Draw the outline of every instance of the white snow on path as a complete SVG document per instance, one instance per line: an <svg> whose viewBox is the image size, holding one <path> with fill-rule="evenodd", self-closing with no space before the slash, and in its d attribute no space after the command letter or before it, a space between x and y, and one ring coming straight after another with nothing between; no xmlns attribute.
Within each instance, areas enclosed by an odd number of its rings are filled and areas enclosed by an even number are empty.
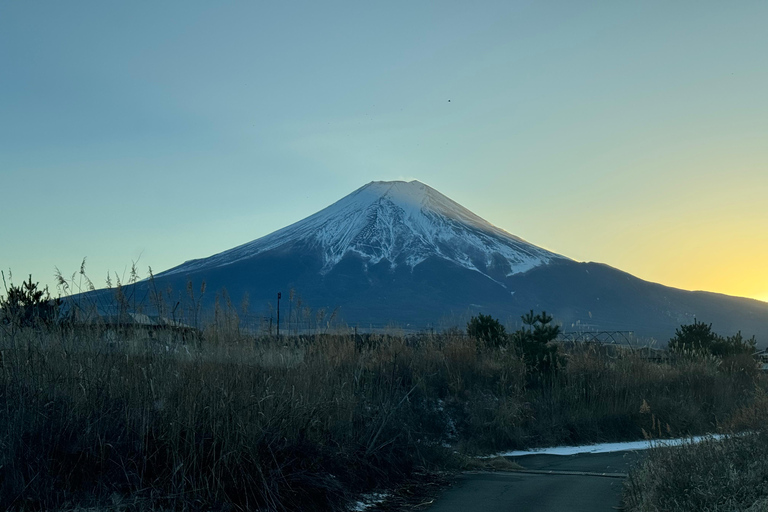
<svg viewBox="0 0 768 512"><path fill-rule="evenodd" d="M605 443L589 445L573 446L563 446L514 451L500 453L494 456L509 457L517 457L529 455L571 455L585 453L607 453L625 451L633 451L644 450L656 447L678 446L686 444L698 443L703 440L711 439L718 440L726 436L718 434L712 435L698 436L676 439L668 439L648 440L629 442Z"/></svg>
<svg viewBox="0 0 768 512"><path fill-rule="evenodd" d="M606 453L644 450L657 447L670 447L696 443L706 440L720 440L727 436L720 434L710 434L710 435L687 437L689 438L668 439L648 440L629 442L606 443L575 446L562 446L505 452L494 455L477 458L510 457L517 457L531 455L561 455L565 456L586 453ZM390 494L372 493L361 496L362 500L353 504L350 510L354 512L363 512L370 508L383 502L388 498Z"/></svg>

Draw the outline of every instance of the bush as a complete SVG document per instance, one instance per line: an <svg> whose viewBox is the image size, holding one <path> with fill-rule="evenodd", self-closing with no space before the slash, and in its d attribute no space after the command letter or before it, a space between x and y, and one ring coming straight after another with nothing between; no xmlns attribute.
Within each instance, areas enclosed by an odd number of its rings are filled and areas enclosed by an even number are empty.
<svg viewBox="0 0 768 512"><path fill-rule="evenodd" d="M467 335L485 343L487 346L498 347L504 345L507 340L507 335L504 326L496 319L489 315L478 314L477 318L473 316L467 324Z"/></svg>
<svg viewBox="0 0 768 512"><path fill-rule="evenodd" d="M681 353L694 353L709 354L721 357L755 352L756 338L744 339L740 331L736 335L724 337L712 331L711 325L695 320L693 324L681 325L676 331L675 335L669 342L668 347L670 351Z"/></svg>
<svg viewBox="0 0 768 512"><path fill-rule="evenodd" d="M740 331L733 336L728 336L724 338L718 336L718 340L711 346L711 353L714 355L723 357L741 354L753 354L756 349L756 341L754 336L749 339L744 339Z"/></svg>

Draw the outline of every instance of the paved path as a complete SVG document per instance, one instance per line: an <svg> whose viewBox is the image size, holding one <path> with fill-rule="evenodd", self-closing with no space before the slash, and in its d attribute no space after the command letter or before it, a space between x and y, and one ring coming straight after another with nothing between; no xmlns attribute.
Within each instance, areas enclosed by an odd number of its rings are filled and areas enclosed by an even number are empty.
<svg viewBox="0 0 768 512"><path fill-rule="evenodd" d="M427 512L469 512L473 511L492 512L558 512L562 511L581 512L612 512L620 509L622 489L624 478L630 467L641 455L637 452L616 452L597 454L581 454L564 456L554 455L529 455L510 458L531 472L464 473L456 484L437 499Z"/></svg>

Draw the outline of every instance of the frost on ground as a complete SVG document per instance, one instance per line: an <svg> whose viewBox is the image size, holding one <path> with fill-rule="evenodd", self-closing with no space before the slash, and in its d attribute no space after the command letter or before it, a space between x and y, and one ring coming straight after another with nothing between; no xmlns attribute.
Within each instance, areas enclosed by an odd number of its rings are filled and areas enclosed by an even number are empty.
<svg viewBox="0 0 768 512"><path fill-rule="evenodd" d="M369 508L379 504L385 501L389 496L388 494L380 493L371 493L362 495L358 501L351 506L350 511L353 512L363 512Z"/></svg>
<svg viewBox="0 0 768 512"><path fill-rule="evenodd" d="M644 450L656 447L678 446L684 444L697 443L705 439L713 439L718 440L725 436L714 434L716 435L697 436L685 438L671 439L660 439L629 442L605 443L589 445L571 446L562 446L505 452L494 455L491 457L516 457L528 455L571 455L585 453L608 453L612 452Z"/></svg>

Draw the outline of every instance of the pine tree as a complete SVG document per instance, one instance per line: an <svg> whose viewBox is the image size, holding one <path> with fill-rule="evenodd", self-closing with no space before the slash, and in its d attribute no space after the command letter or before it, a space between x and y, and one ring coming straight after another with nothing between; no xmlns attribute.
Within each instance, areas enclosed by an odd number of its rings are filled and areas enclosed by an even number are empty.
<svg viewBox="0 0 768 512"><path fill-rule="evenodd" d="M751 353L755 352L756 338L744 339L740 331L734 336L724 337L714 332L711 324L709 324L695 320L693 324L682 325L676 329L675 336L669 341L668 346L670 351L681 353L699 353L710 354L721 357L736 354Z"/></svg>
<svg viewBox="0 0 768 512"><path fill-rule="evenodd" d="M16 286L12 283L6 287L6 297L0 297L0 320L5 325L11 325L15 327L32 326L43 324L49 325L56 320L61 303L59 299L52 300L47 287L40 289L38 283L34 283L30 274L28 281L24 281L21 286ZM2 279L5 283L4 273Z"/></svg>
<svg viewBox="0 0 768 512"><path fill-rule="evenodd" d="M514 345L522 354L528 368L536 372L545 373L558 369L557 346L551 343L560 333L560 326L552 325L553 317L544 311L537 315L532 310L521 317L524 327L512 334L512 340Z"/></svg>
<svg viewBox="0 0 768 512"><path fill-rule="evenodd" d="M499 347L506 343L507 339L507 335L504 326L496 319L489 315L478 314L477 318L473 316L467 324L467 335L485 343L487 346Z"/></svg>

